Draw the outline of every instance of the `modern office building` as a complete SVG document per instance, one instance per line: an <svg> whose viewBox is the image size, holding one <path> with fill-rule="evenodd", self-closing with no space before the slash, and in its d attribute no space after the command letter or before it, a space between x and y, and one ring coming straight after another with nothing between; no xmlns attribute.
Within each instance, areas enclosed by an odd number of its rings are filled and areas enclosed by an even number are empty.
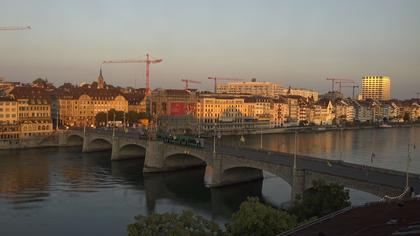
<svg viewBox="0 0 420 236"><path fill-rule="evenodd" d="M363 99L368 99L387 100L391 99L391 81L390 77L386 76L364 76L362 80L362 93Z"/></svg>

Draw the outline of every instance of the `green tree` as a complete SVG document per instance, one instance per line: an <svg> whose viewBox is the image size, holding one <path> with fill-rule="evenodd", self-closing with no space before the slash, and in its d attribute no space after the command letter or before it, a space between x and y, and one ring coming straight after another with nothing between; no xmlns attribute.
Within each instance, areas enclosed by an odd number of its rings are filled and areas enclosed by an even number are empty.
<svg viewBox="0 0 420 236"><path fill-rule="evenodd" d="M148 118L148 115L145 113L139 113L134 111L130 111L126 114L127 120L131 123L136 123L139 119Z"/></svg>
<svg viewBox="0 0 420 236"><path fill-rule="evenodd" d="M41 78L38 78L36 79L31 83L36 84L46 84L47 82L47 81Z"/></svg>
<svg viewBox="0 0 420 236"><path fill-rule="evenodd" d="M124 112L122 111L117 111L114 109L112 109L108 111L108 117L109 121L113 121L114 117L114 113L115 115L115 120L118 121L123 121L124 117Z"/></svg>
<svg viewBox="0 0 420 236"><path fill-rule="evenodd" d="M337 184L327 184L322 180L317 180L312 183L313 187L305 191L302 196L297 196L292 207L289 212L295 215L300 222L316 217L321 217L328 214L343 208L350 206L350 199L348 190L344 190L344 186Z"/></svg>
<svg viewBox="0 0 420 236"><path fill-rule="evenodd" d="M403 119L405 122L409 122L411 119L410 120L410 116L409 112L405 112L403 118Z"/></svg>
<svg viewBox="0 0 420 236"><path fill-rule="evenodd" d="M205 236L222 235L222 231L220 230L218 225L201 217L196 215L189 211L183 211L181 214L171 213L156 214L156 213L147 216L135 216L136 222L127 226L128 236L153 236L157 235L162 236Z"/></svg>
<svg viewBox="0 0 420 236"><path fill-rule="evenodd" d="M226 235L233 236L265 236L276 235L293 227L296 225L296 221L295 217L290 215L284 211L278 210L272 207L259 202L258 198L249 198L241 204L239 211L233 214L232 217L231 222L226 224Z"/></svg>
<svg viewBox="0 0 420 236"><path fill-rule="evenodd" d="M96 125L99 126L104 126L106 125L107 115L105 112L99 112L95 117Z"/></svg>

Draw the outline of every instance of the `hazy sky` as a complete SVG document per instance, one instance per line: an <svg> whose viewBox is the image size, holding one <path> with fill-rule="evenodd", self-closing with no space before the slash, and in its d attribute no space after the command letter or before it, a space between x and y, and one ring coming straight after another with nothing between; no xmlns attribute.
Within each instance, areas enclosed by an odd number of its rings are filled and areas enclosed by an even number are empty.
<svg viewBox="0 0 420 236"><path fill-rule="evenodd" d="M331 88L325 77L332 77L353 79L360 83L362 75L391 75L393 97L407 98L415 96L415 92L420 91L420 0L355 0L261 1L230 0L148 1L74 0L70 1L48 0L0 0L0 26L31 25L32 31L0 31L0 76L12 81L31 81L37 77L46 77L57 85L66 81L76 83L95 80L101 63L104 59L141 59L148 52L155 58L163 58L163 63L151 66L151 87L182 87L180 80L184 78L203 81L202 85L191 86L202 89L212 89L212 83L206 78L210 76L232 77L277 82L284 86L312 88L324 92ZM144 87L144 64L112 64L103 66L104 77L108 83Z"/></svg>

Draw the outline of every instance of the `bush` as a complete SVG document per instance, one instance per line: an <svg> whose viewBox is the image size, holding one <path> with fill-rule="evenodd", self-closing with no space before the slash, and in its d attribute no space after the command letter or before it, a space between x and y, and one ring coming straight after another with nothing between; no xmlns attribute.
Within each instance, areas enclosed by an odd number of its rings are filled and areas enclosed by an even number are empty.
<svg viewBox="0 0 420 236"><path fill-rule="evenodd" d="M294 203L293 207L290 209L290 213L296 216L300 223L301 222L315 217L318 218L351 205L349 199L350 199L348 190L344 190L344 186L337 184L327 184L322 180L317 180L312 183L313 187L305 191L302 196L297 196Z"/></svg>
<svg viewBox="0 0 420 236"><path fill-rule="evenodd" d="M295 217L290 215L286 212L278 210L259 202L258 198L248 198L245 202L241 203L239 211L233 214L232 217L231 222L226 224L226 235L237 236L267 236L276 235L293 227L296 225L296 221Z"/></svg>
<svg viewBox="0 0 420 236"><path fill-rule="evenodd" d="M155 235L164 236L208 236L221 235L222 233L218 225L201 217L201 216L196 215L189 211L184 211L180 214L174 213L152 214L148 216L139 216L135 217L136 223L128 225L128 235L131 236L157 236Z"/></svg>

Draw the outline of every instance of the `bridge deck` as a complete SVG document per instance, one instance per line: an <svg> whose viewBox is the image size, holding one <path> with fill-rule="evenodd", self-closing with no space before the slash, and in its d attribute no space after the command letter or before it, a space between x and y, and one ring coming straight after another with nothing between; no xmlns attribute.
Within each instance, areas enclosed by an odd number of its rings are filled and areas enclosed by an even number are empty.
<svg viewBox="0 0 420 236"><path fill-rule="evenodd" d="M406 173L397 171L362 165L333 160L328 160L314 157L298 155L296 162L296 168L320 173L363 181L376 184L387 185L393 187L402 188L405 186L406 178ZM217 153L233 156L240 158L248 159L265 162L273 164L289 166L292 167L293 163L293 154L269 151L265 150L259 150L242 147L222 146L218 146L216 149ZM409 186L413 187L416 193L420 193L420 175L409 173ZM209 151L213 148L207 145L205 148Z"/></svg>

